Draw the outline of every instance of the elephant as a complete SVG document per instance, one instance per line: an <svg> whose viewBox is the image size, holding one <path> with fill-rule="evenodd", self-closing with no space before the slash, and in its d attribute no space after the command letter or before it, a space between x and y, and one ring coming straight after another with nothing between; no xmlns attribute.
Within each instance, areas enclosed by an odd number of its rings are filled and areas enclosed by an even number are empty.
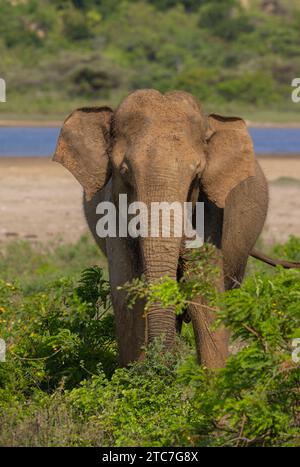
<svg viewBox="0 0 300 467"><path fill-rule="evenodd" d="M268 208L268 186L264 175L255 157L252 141L244 120L238 117L226 117L216 114L205 114L199 101L186 91L174 91L163 94L153 89L132 91L114 111L109 107L92 107L80 108L71 113L62 126L53 159L68 169L83 187L83 204L85 216L90 230L101 250L107 257L119 352L119 364L124 366L143 357L145 346L158 337L162 338L165 350L172 351L176 341L176 317L173 307L162 308L161 304L154 304L144 313L145 303L139 299L129 311L126 293L122 288L123 284L143 276L148 283L153 283L165 276L176 280L180 279L180 265L184 252L183 239L179 237L149 236L137 238L120 236L101 238L97 235L97 207L101 202L109 201L119 208L119 194L126 194L129 202L139 201L148 206L154 202L184 202L194 200L203 201L205 225L204 241L214 245L221 274L216 283L217 290L224 291L237 287L242 283L248 258L263 228ZM192 321L196 342L198 361L210 369L224 366L228 355L229 332L224 328L210 330L216 315L205 303L201 296L187 308L186 317Z"/></svg>

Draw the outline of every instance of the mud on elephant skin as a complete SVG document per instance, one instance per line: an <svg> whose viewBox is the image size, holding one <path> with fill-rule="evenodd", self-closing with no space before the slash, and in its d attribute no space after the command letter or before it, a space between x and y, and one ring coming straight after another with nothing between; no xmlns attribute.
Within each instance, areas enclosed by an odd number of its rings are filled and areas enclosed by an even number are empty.
<svg viewBox="0 0 300 467"><path fill-rule="evenodd" d="M84 188L84 210L89 227L102 251L107 254L121 366L141 357L143 345L160 336L164 336L166 349L174 347L176 332L176 318L173 308L163 309L158 305L152 307L144 317L144 302L136 303L133 311L126 308L126 295L117 287L143 274L148 282L155 281L164 276L178 278L182 239L173 236L167 237L125 238L121 237L100 239L96 233L96 224L99 218L96 212L96 207L100 201L112 201L118 210L119 194L127 194L129 203L140 200L148 206L153 202L183 203L192 200L205 201L205 240L216 245L223 280L216 279L216 286L220 290L234 288L242 282L248 257L263 227L268 207L268 192L266 180L255 158L252 142L244 121L237 117L223 117L217 114L205 115L198 101L190 94L180 91L163 94L151 89L134 91L114 111L107 107L84 108L76 110L66 119L61 130L54 158L68 169ZM209 367L219 367L224 365L228 350L228 333L224 328L211 333L210 324L215 320L200 297L188 311L193 323L199 361Z"/></svg>

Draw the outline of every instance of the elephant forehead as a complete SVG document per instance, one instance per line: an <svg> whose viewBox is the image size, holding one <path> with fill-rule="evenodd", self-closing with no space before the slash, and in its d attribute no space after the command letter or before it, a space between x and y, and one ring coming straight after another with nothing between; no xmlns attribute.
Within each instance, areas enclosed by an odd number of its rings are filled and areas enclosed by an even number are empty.
<svg viewBox="0 0 300 467"><path fill-rule="evenodd" d="M199 101L191 94L187 92L183 91L171 91L167 93L166 92L165 96L168 100L174 103L175 102L183 109L189 114L191 114L195 113L199 115L203 116L203 113L201 105Z"/></svg>
<svg viewBox="0 0 300 467"><path fill-rule="evenodd" d="M202 116L200 107L197 103L193 96L187 93L178 91L164 95L157 91L153 90L140 90L132 93L128 96L118 108L115 115L115 120L117 125L124 125L129 121L133 124L137 125L154 121L159 121L165 123L183 122L191 119L200 121Z"/></svg>

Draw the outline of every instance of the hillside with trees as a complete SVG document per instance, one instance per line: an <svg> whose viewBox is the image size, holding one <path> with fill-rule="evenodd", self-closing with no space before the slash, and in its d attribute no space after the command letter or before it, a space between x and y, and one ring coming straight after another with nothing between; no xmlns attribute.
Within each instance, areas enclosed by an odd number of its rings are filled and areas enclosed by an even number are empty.
<svg viewBox="0 0 300 467"><path fill-rule="evenodd" d="M154 87L162 91L170 89L184 89L193 93L206 103L206 108L221 111L246 111L247 115L256 112L269 112L271 119L275 111L297 118L298 107L291 102L291 81L300 73L300 8L298 2L279 0L180 0L68 0L0 0L0 76L7 81L8 103L0 108L2 113L19 115L30 114L62 115L75 106L92 102L103 102L115 105L129 90L146 87Z"/></svg>

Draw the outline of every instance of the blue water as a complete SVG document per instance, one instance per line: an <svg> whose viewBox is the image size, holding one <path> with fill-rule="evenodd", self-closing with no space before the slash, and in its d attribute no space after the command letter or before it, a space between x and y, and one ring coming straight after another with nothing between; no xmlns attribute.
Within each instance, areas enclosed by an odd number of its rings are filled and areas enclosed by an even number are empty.
<svg viewBox="0 0 300 467"><path fill-rule="evenodd" d="M250 128L249 131L252 137L254 145L255 152L258 154L300 154L300 128Z"/></svg>
<svg viewBox="0 0 300 467"><path fill-rule="evenodd" d="M0 156L51 156L54 152L60 129L58 128L39 128L17 127L12 128L2 127L0 129Z"/></svg>
<svg viewBox="0 0 300 467"><path fill-rule="evenodd" d="M51 156L54 152L56 143L59 133L59 128L28 128L22 127L12 128L0 127L0 156ZM257 154L265 153L280 154L300 154L300 128L251 128L250 133L253 139L255 150Z"/></svg>

